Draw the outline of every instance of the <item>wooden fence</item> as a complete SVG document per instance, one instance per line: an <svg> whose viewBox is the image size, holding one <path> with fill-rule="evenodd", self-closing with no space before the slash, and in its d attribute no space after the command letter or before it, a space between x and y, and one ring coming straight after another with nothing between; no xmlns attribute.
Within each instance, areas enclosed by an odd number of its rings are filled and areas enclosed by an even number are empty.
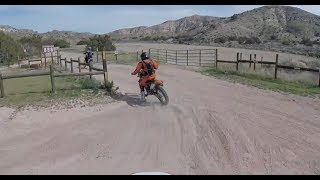
<svg viewBox="0 0 320 180"><path fill-rule="evenodd" d="M19 67L23 67L21 66L23 61L27 61L29 69L30 67L31 69L32 64L30 63L37 62L38 62L38 65L40 61L40 66L42 67L43 65L43 63L46 70L49 64L57 64L59 60L60 58L61 60L61 55L59 55L59 51L57 51L54 56L54 53L51 53L51 56L47 56L47 53L42 53L40 57L41 58L29 59L19 59L19 56L18 59L18 63Z"/></svg>
<svg viewBox="0 0 320 180"><path fill-rule="evenodd" d="M54 64L50 64L49 67L49 71L45 72L29 73L18 74L12 75L6 75L4 76L0 71L0 92L1 92L0 96L2 99L5 95L4 89L4 85L3 81L7 79L20 78L30 77L41 76L50 76L51 88L51 93L56 93L55 82L55 78L61 77L72 76L84 76L89 75L91 79L93 75L97 75L102 74L104 75L104 83L105 87L107 86L108 78L107 65L106 60L103 56L102 59L102 64L103 68L101 68L93 67L92 61L91 63L81 63L79 58L75 60L71 58L69 61L65 58L61 59L61 55L58 60L58 64L59 64L61 68L64 63L64 70L68 72L68 67L67 64L70 64L70 68L71 72L70 73L66 72L67 73L56 73L57 69L55 67L54 69ZM81 66L89 66L89 72L81 72ZM75 73L73 64L77 62L77 67L79 68L79 72Z"/></svg>
<svg viewBox="0 0 320 180"><path fill-rule="evenodd" d="M181 65L192 66L213 66L218 57L218 49L204 49L184 50L174 50L160 49L156 49L150 48L149 51L149 55L153 58L166 63L171 64Z"/></svg>
<svg viewBox="0 0 320 180"><path fill-rule="evenodd" d="M140 60L140 53L139 51L135 52L120 52L116 54L114 51L95 51L95 56L94 54L95 60L95 62L100 62L103 57L114 57L109 59L111 60L114 59L116 61L121 60L122 57L126 57L130 56L137 60L137 61Z"/></svg>
<svg viewBox="0 0 320 180"><path fill-rule="evenodd" d="M222 63L235 64L236 71L240 70L239 69L239 64L244 63L248 63L251 69L253 65L253 70L256 71L256 64L274 65L274 79L278 79L278 69L285 69L299 71L312 72L317 73L318 79L319 79L318 83L318 87L320 87L320 68L310 68L300 67L288 66L279 64L279 54L276 54L275 61L265 61L261 60L257 60L257 54L250 54L249 59L242 59L242 53L238 52L236 55L236 61L218 59L218 49L208 49L186 50L177 50L155 49L150 48L149 51L150 56L160 61L163 61L169 64L181 65L192 66L208 66L217 68L220 66L217 64Z"/></svg>

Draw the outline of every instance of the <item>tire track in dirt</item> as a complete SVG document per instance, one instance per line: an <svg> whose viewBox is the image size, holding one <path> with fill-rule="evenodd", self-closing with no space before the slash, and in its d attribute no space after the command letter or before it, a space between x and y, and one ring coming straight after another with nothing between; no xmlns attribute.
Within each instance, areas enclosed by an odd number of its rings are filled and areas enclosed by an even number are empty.
<svg viewBox="0 0 320 180"><path fill-rule="evenodd" d="M66 111L51 112L24 111L17 113L11 121L1 121L0 129L6 129L6 136L0 136L0 174L128 174L144 171L161 171L173 174L318 174L320 170L320 111L320 103L318 99L286 95L219 80L173 66L161 65L158 74L158 78L164 81L166 90L170 99L169 105L161 106L156 98L148 97L148 103L142 104L137 100L139 90L136 77L129 75L135 67L123 65L108 64L109 78L115 82L123 96L114 103L101 105L98 111L96 106L70 109ZM104 77L97 75L97 79L102 80Z"/></svg>

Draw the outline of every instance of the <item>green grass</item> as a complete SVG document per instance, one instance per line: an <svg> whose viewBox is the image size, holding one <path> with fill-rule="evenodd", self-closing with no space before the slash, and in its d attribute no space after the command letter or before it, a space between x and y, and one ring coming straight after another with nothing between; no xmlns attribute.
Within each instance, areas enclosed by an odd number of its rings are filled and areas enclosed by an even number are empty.
<svg viewBox="0 0 320 180"><path fill-rule="evenodd" d="M37 77L32 77L12 79L4 80L4 85L5 97L0 99L0 107L6 106L8 107L15 106L36 105L40 106L45 105L49 103L53 100L58 100L60 101L69 100L81 97L91 97L97 95L101 87L101 83L95 79L91 79L82 77L63 77L55 78L56 90L56 94L51 94L50 91L51 91L50 78L47 76L41 76Z"/></svg>
<svg viewBox="0 0 320 180"><path fill-rule="evenodd" d="M225 71L213 68L208 68L201 71L203 74L216 77L217 78L226 80L232 82L236 82L252 86L263 89L273 90L274 91L294 94L304 96L319 96L320 94L320 88L316 85L309 83L305 82L293 81L286 81L279 79L276 80L270 77L264 77L260 75L248 73L232 71Z"/></svg>

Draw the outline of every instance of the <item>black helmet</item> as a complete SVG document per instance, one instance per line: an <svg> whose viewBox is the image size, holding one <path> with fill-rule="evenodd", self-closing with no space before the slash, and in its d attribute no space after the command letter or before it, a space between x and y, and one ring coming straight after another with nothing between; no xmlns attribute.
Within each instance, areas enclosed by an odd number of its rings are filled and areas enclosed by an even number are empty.
<svg viewBox="0 0 320 180"><path fill-rule="evenodd" d="M140 54L141 60L149 59L148 58L147 53L146 52L142 52L141 56Z"/></svg>

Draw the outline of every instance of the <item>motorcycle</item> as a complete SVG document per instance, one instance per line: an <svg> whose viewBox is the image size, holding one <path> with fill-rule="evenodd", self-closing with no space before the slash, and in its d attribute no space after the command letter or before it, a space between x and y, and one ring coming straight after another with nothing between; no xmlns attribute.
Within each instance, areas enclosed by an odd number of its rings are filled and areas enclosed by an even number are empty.
<svg viewBox="0 0 320 180"><path fill-rule="evenodd" d="M166 92L163 87L163 81L161 80L153 79L155 80L147 81L145 89L146 89L147 94L144 95L146 96L144 97L141 98L145 100L145 98L146 97L149 95L153 95L157 97L161 103L163 105L167 105L169 102L169 98ZM142 71L140 71L138 75L139 78L143 77L142 76Z"/></svg>

